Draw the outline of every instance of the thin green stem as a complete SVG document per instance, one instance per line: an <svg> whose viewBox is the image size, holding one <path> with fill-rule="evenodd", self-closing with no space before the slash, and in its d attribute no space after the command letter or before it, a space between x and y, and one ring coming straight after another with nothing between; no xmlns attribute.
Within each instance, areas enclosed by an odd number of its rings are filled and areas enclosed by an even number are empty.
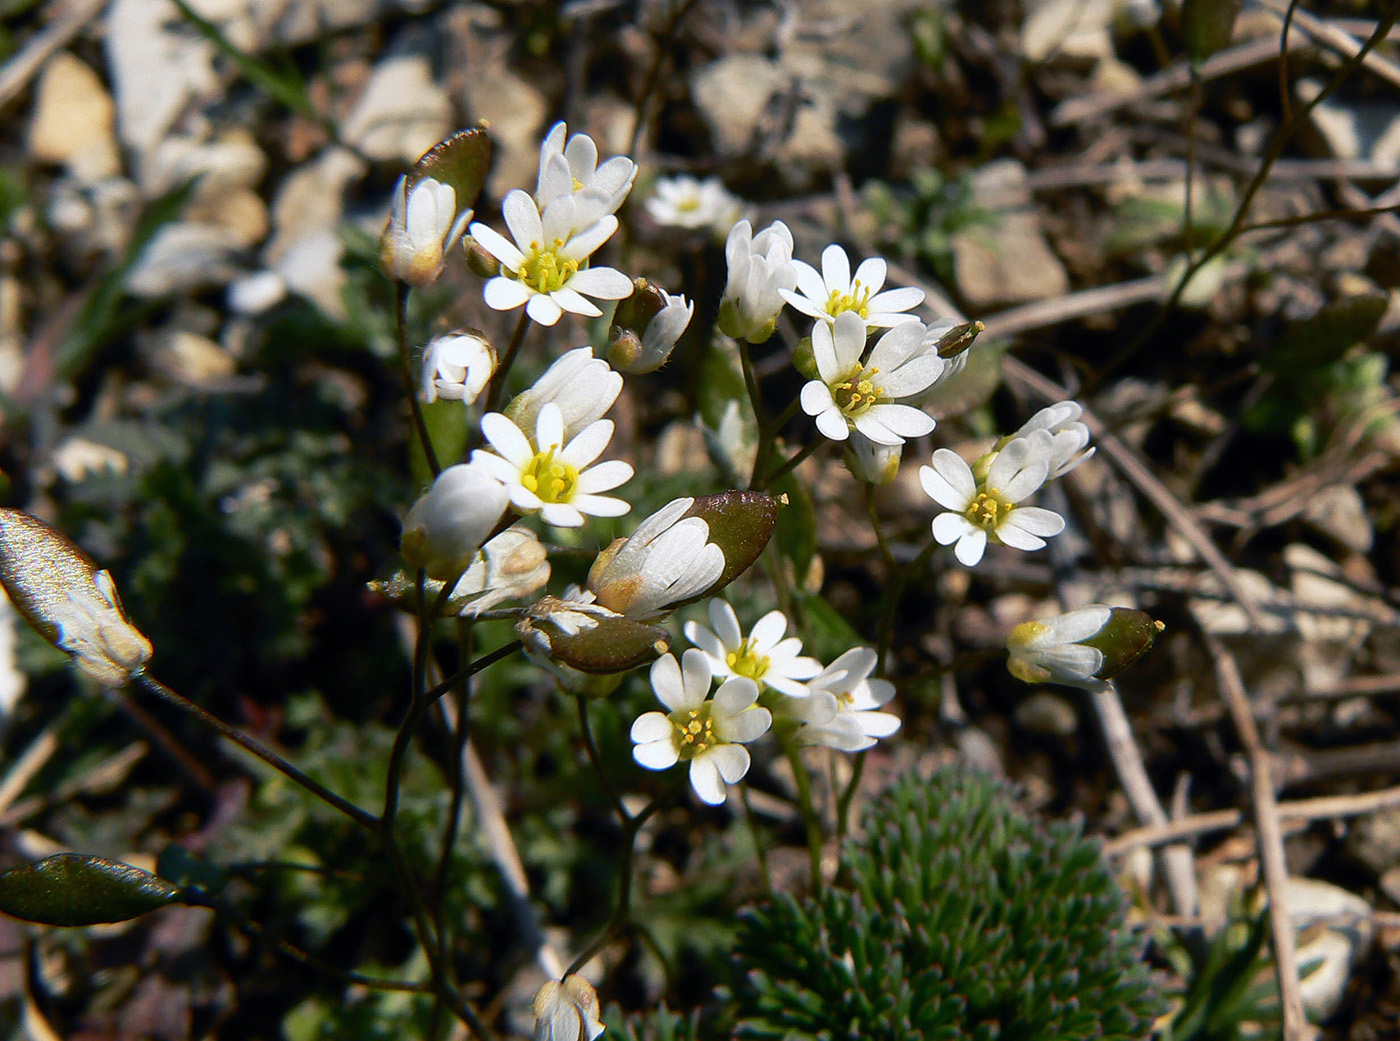
<svg viewBox="0 0 1400 1041"><path fill-rule="evenodd" d="M577 972L612 940L625 926L630 913L634 868L635 840L642 827L676 792L684 781L683 775L679 780L653 799L639 813L629 818L623 826L622 857L619 867L618 896L612 915L594 942L574 959L564 974L565 978Z"/></svg>
<svg viewBox="0 0 1400 1041"><path fill-rule="evenodd" d="M588 711L588 699L581 695L575 695L581 733L589 760L598 776L601 785L621 823L625 827L631 819L617 791L603 768L600 754L591 727Z"/></svg>
<svg viewBox="0 0 1400 1041"><path fill-rule="evenodd" d="M867 755L866 751L859 751L852 762L852 774L837 802L836 822L838 845L848 834L850 808L862 776Z"/></svg>
<svg viewBox="0 0 1400 1041"><path fill-rule="evenodd" d="M448 813L440 843L439 856L430 891L433 902L434 918L438 932L441 955L446 958L448 942L444 921L446 882L459 829L460 819L465 793L465 772L463 768L463 756L469 733L469 716L471 696L471 679L465 676L456 689L458 693L455 740L451 761L451 792ZM461 660L470 661L473 647L471 621L458 618L458 638Z"/></svg>
<svg viewBox="0 0 1400 1041"><path fill-rule="evenodd" d="M772 881L769 870L766 844L759 832L758 825L751 804L748 785L745 781L740 783L739 788L746 821L766 893L771 895L773 891Z"/></svg>
<svg viewBox="0 0 1400 1041"><path fill-rule="evenodd" d="M917 574L921 572L934 551L939 547L932 539L908 567L898 569L894 582L888 587L882 611L877 644L878 661L876 666L878 674L884 675L885 661L890 648L897 609L910 580Z"/></svg>
<svg viewBox="0 0 1400 1041"><path fill-rule="evenodd" d="M527 311L522 311L509 343L489 382L484 407L486 412L495 411L501 399L509 373L517 357L530 321Z"/></svg>
<svg viewBox="0 0 1400 1041"><path fill-rule="evenodd" d="M827 438L819 437L806 445L760 482L754 486L755 490L764 490L779 481L827 443Z"/></svg>
<svg viewBox="0 0 1400 1041"><path fill-rule="evenodd" d="M418 393L418 384L413 375L413 365L407 333L408 304L411 288L407 283L398 280L395 284L396 299L395 314L395 326L400 372L405 394L409 402L415 429L431 473L436 478L442 471L434 449Z"/></svg>
<svg viewBox="0 0 1400 1041"><path fill-rule="evenodd" d="M252 738L183 697L148 674L143 672L136 677L137 682L144 688L171 705L192 716L241 747L355 822L374 832L378 827L378 818L331 791Z"/></svg>
<svg viewBox="0 0 1400 1041"><path fill-rule="evenodd" d="M749 488L758 488L757 482L766 465L766 459L772 443L773 430L769 423L751 356L750 345L747 340L739 339L737 343L745 385L758 431L758 442L749 481Z"/></svg>
<svg viewBox="0 0 1400 1041"><path fill-rule="evenodd" d="M787 755L792 766L798 791L799 809L805 825L810 864L810 879L811 893L814 898L819 897L823 887L821 866L824 841L820 822L813 799L811 778L798 748L789 746Z"/></svg>
<svg viewBox="0 0 1400 1041"><path fill-rule="evenodd" d="M875 495L875 486L868 482L862 482L865 500L869 517L883 558L892 573L898 568L888 541L876 506Z"/></svg>

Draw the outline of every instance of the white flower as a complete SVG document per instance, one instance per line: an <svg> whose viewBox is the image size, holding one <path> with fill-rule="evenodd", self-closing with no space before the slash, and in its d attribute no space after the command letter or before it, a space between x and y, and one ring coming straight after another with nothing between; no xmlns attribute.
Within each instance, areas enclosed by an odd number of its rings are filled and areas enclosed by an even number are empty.
<svg viewBox="0 0 1400 1041"><path fill-rule="evenodd" d="M603 417L618 397L623 385L623 377L611 369L605 360L593 357L592 347L585 346L568 351L552 364L531 387L515 397L504 410L504 414L523 430L533 430L540 411L545 404L552 403L559 408L564 424L564 433L566 440Z"/></svg>
<svg viewBox="0 0 1400 1041"><path fill-rule="evenodd" d="M913 320L896 325L879 339L866 362L860 361L866 342L866 322L855 312L843 311L830 326L819 322L812 331L812 349L819 376L802 387L800 399L804 412L814 417L820 433L833 440L846 440L854 429L879 445L901 445L906 438L925 435L933 430L936 422L918 408L893 402L922 392L941 375L945 362L925 346L923 325Z"/></svg>
<svg viewBox="0 0 1400 1041"><path fill-rule="evenodd" d="M660 178L654 184L652 196L646 200L645 211L660 225L692 230L702 228L723 229L731 226L740 216L740 203L723 185L716 176L701 181L686 174L671 178Z"/></svg>
<svg viewBox="0 0 1400 1041"><path fill-rule="evenodd" d="M1049 435L1042 432L1040 437L1015 438L996 455L984 481L978 483L970 466L954 452L941 448L933 454L931 466L920 467L920 479L925 493L952 512L940 513L932 522L932 535L943 546L956 543L954 553L960 562L970 567L981 561L988 538L1020 550L1037 550L1045 545L1044 538L1058 534L1065 528L1065 520L1051 510L1018 505L1044 484L1048 473Z"/></svg>
<svg viewBox="0 0 1400 1041"><path fill-rule="evenodd" d="M632 478L633 468L625 462L612 460L591 466L607 447L613 432L613 423L605 419L591 424L566 443L560 408L549 402L539 412L533 440L505 415L491 412L481 418L481 431L497 454L479 449L472 453L472 464L481 463L505 485L511 503L521 514L539 512L546 523L561 527L577 527L584 523L584 514L611 517L624 515L631 507L623 500L596 494L616 488Z"/></svg>
<svg viewBox="0 0 1400 1041"><path fill-rule="evenodd" d="M508 490L489 467L482 466L474 458L471 463L452 465L441 472L428 491L413 506L404 520L401 549L405 561L412 567L424 568L432 578L444 581L455 579L468 567L477 551L499 521L509 502Z"/></svg>
<svg viewBox="0 0 1400 1041"><path fill-rule="evenodd" d="M381 240L380 266L388 276L418 288L432 284L443 270L445 251L459 240L472 216L471 209L457 215L455 192L452 187L429 177L420 178L410 192L407 187L408 177L400 176L395 188L390 219Z"/></svg>
<svg viewBox="0 0 1400 1041"><path fill-rule="evenodd" d="M580 132L566 141L567 125L561 121L553 126L542 142L535 199L541 210L559 198L573 198L577 204L572 230L579 230L603 216L615 214L629 194L637 172L635 163L627 157L617 156L598 166L598 149L592 138Z"/></svg>
<svg viewBox="0 0 1400 1041"><path fill-rule="evenodd" d="M730 230L725 247L728 278L719 313L719 329L733 338L759 343L772 335L783 304L782 290L791 289L796 283L796 270L792 258L793 242L790 230L779 220L755 236L749 220L741 220Z"/></svg>
<svg viewBox="0 0 1400 1041"><path fill-rule="evenodd" d="M551 572L546 550L534 533L524 526L517 525L507 529L485 543L454 588L449 603L450 609L465 617L474 617L505 602L529 596L548 582Z"/></svg>
<svg viewBox="0 0 1400 1041"><path fill-rule="evenodd" d="M549 979L541 988L534 1001L532 1010L535 1017L534 1041L592 1041L604 1032L605 1028L599 1017L599 1003L595 990L588 982L577 975L569 975L561 982Z"/></svg>
<svg viewBox="0 0 1400 1041"><path fill-rule="evenodd" d="M694 503L694 498L685 497L674 500L643 521L629 538L617 540L599 555L589 571L588 585L600 604L638 620L662 613L673 605L701 595L718 581L726 566L723 550L709 540L709 525L701 516L684 516Z"/></svg>
<svg viewBox="0 0 1400 1041"><path fill-rule="evenodd" d="M1008 636L1008 669L1014 677L1028 683L1057 683L1093 691L1107 688L1107 682L1095 676L1104 666L1105 657L1103 651L1080 642L1096 636L1110 620L1113 608L1103 605L1094 605L1039 621L1029 621L1016 626Z"/></svg>
<svg viewBox="0 0 1400 1041"><path fill-rule="evenodd" d="M665 363L689 324L693 314L694 304L680 294L672 295L663 290L659 290L665 302L662 308L647 325L642 335L640 356L625 369L631 374L643 374L655 371Z"/></svg>
<svg viewBox="0 0 1400 1041"><path fill-rule="evenodd" d="M809 683L811 695L803 701L786 701L783 706L784 715L798 720L797 740L804 745L823 745L839 751L856 752L873 746L877 740L894 734L900 727L899 717L881 710L892 698L895 692L893 684L886 680L869 678L878 660L875 651L869 648L854 648L844 653Z"/></svg>
<svg viewBox="0 0 1400 1041"><path fill-rule="evenodd" d="M495 310L511 310L524 304L531 319L546 327L556 324L564 311L597 318L602 312L584 296L609 300L622 299L632 292L632 282L621 272L609 267L586 267L589 257L617 231L617 218L608 213L580 228L575 227L579 206L573 195L555 199L541 211L529 194L517 188L506 195L502 212L515 244L482 223L473 223L469 229L475 241L501 263L503 273L485 283L484 301Z"/></svg>
<svg viewBox="0 0 1400 1041"><path fill-rule="evenodd" d="M670 653L654 662L650 675L654 691L669 713L649 712L639 717L631 727L634 760L647 769L664 770L683 760L689 761L690 783L703 802L716 806L725 800L725 785L737 783L748 773L751 755L741 745L754 741L768 730L772 719L770 711L755 705L759 687L749 678L734 676L727 679L712 698L707 700L712 678L709 660L702 651L691 649L685 651L680 665Z"/></svg>
<svg viewBox="0 0 1400 1041"><path fill-rule="evenodd" d="M852 278L848 256L841 246L832 244L823 251L821 272L803 261L795 261L797 291L780 290L782 297L798 311L829 325L842 313L853 312L861 318L868 330L893 326L916 318L906 312L924 302L925 292L917 288L900 288L879 292L887 273L887 264L882 258L869 258L861 263Z"/></svg>
<svg viewBox="0 0 1400 1041"><path fill-rule="evenodd" d="M495 365L494 353L483 338L463 332L433 338L423 350L421 385L421 395L425 403L431 404L439 398L463 401L466 405L474 402L491 378Z"/></svg>
<svg viewBox="0 0 1400 1041"><path fill-rule="evenodd" d="M1038 430L1046 431L1051 437L1051 445L1047 480L1058 478L1074 469L1093 454L1095 449L1084 451L1090 439L1088 426L1079 420L1083 408L1074 401L1065 401L1046 407L1038 412L1007 440L1017 437L1026 437Z"/></svg>
<svg viewBox="0 0 1400 1041"><path fill-rule="evenodd" d="M715 597L709 601L709 616L712 628L707 628L694 621L687 622L684 627L686 638L707 655L713 674L718 677L744 676L790 697L801 698L809 694L806 682L823 670L817 659L800 655L802 644L798 637L783 638L789 622L780 610L774 610L755 623L749 637L744 637L734 610L726 601Z"/></svg>

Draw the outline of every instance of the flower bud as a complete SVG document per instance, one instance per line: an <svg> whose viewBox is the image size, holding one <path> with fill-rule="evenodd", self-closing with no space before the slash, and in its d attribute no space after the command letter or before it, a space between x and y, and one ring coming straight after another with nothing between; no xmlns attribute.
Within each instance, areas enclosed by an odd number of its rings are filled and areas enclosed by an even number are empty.
<svg viewBox="0 0 1400 1041"><path fill-rule="evenodd" d="M901 459L902 445L883 445L873 442L856 431L848 441L844 461L849 471L857 479L876 486L890 485L897 475Z"/></svg>
<svg viewBox="0 0 1400 1041"><path fill-rule="evenodd" d="M675 296L641 278L634 280L634 290L631 296L620 302L616 310L610 332L609 361L617 370L631 374L641 374L653 372L664 364L690 322L695 306L680 295Z"/></svg>
<svg viewBox="0 0 1400 1041"><path fill-rule="evenodd" d="M1164 626L1139 610L1094 605L1042 620L1025 622L1013 629L1007 639L1008 669L1016 678L1028 683L1055 683L1091 690L1103 690L1111 679L1146 652Z"/></svg>
<svg viewBox="0 0 1400 1041"><path fill-rule="evenodd" d="M605 1029L599 1017L599 1004L595 990L588 982L577 975L569 975L561 982L550 979L541 988L533 1004L535 1018L534 1041L594 1041Z"/></svg>
<svg viewBox="0 0 1400 1041"><path fill-rule="evenodd" d="M690 512L699 500L686 497L676 499L643 521L629 538L616 540L596 557L588 575L588 587L602 607L633 618L654 619L711 591L727 569L724 550L712 540L709 521Z"/></svg>
<svg viewBox="0 0 1400 1041"><path fill-rule="evenodd" d="M444 266L446 248L460 238L473 213L468 209L458 214L455 189L430 177L411 178L406 175L400 177L395 189L390 218L380 241L380 266L386 276L417 288L426 287L436 281Z"/></svg>
<svg viewBox="0 0 1400 1041"><path fill-rule="evenodd" d="M500 261L479 244L471 235L464 237L464 245L467 267L472 273L484 279L494 278L501 274Z"/></svg>
<svg viewBox="0 0 1400 1041"><path fill-rule="evenodd" d="M451 466L440 473L428 492L416 502L405 519L400 551L409 566L425 569L430 577L443 581L455 580L468 568L481 545L498 523L508 504L509 498L506 488L483 464L471 463Z"/></svg>
<svg viewBox="0 0 1400 1041"><path fill-rule="evenodd" d="M507 529L488 541L477 553L444 604L443 616L473 617L513 600L520 600L535 593L548 582L551 572L546 550L532 531L518 524ZM396 557L384 565L368 586L370 590L388 599L405 611L416 614L419 609L416 569L411 569ZM446 581L428 578L424 585L424 595L429 603L435 603Z"/></svg>
<svg viewBox="0 0 1400 1041"><path fill-rule="evenodd" d="M937 336L936 349L938 355L946 360L956 358L971 348L978 335L985 331L985 325L980 321L950 325L937 325L929 327L928 336Z"/></svg>
<svg viewBox="0 0 1400 1041"><path fill-rule="evenodd" d="M468 405L474 402L491 378L496 364L495 353L488 342L477 333L455 332L448 335L436 337L427 344L423 351L421 382L421 396L425 403L431 404L440 398L461 401Z"/></svg>
<svg viewBox="0 0 1400 1041"><path fill-rule="evenodd" d="M22 510L0 508L0 581L17 611L52 644L69 654L79 669L107 686L120 686L143 670L153 651L150 642L128 621L109 571L100 569L78 546L58 531Z"/></svg>
<svg viewBox="0 0 1400 1041"><path fill-rule="evenodd" d="M506 417L522 430L534 432L540 411L546 404L553 403L559 408L564 424L564 437L566 441L603 416L618 397L623 384L623 377L611 369L605 360L593 357L592 348L585 346L567 352L555 361L533 385L512 399L503 411Z"/></svg>
<svg viewBox="0 0 1400 1041"><path fill-rule="evenodd" d="M669 649L670 635L664 628L642 623L585 600L546 596L528 608L517 624L517 632L530 654L558 662L584 673L601 674L622 672L653 660Z"/></svg>

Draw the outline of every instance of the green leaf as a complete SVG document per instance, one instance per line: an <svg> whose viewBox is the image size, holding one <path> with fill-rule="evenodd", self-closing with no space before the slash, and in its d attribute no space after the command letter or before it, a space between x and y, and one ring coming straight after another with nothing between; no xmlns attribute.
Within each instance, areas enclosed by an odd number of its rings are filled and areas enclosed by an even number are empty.
<svg viewBox="0 0 1400 1041"><path fill-rule="evenodd" d="M1182 33L1186 52L1192 62L1198 64L1229 44L1233 36L1234 26L1242 5L1242 0L1184 0L1181 16Z"/></svg>
<svg viewBox="0 0 1400 1041"><path fill-rule="evenodd" d="M1306 380L1319 369L1339 360L1353 346L1368 339L1376 330L1386 310L1388 298L1383 294L1355 296L1323 307L1307 318L1289 324L1263 360L1265 369L1286 379L1297 381Z"/></svg>
<svg viewBox="0 0 1400 1041"><path fill-rule="evenodd" d="M154 875L123 863L75 853L63 853L0 874L0 912L31 922L59 926L81 926L126 921L181 900L181 888Z"/></svg>

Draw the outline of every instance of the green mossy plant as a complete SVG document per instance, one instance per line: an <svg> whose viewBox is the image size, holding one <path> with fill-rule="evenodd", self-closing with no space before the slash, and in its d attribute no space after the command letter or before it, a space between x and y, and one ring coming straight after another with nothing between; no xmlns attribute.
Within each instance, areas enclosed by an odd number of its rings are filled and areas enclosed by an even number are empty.
<svg viewBox="0 0 1400 1041"><path fill-rule="evenodd" d="M913 776L899 781L872 808L864 834L846 844L841 879L816 899L780 895L745 916L739 940L738 1036L753 1038L1045 1041L1145 1038L1164 1007L1140 955L1141 939L1126 926L1127 899L1106 868L1097 846L1070 824L1041 825L1017 809L1006 786L986 775L947 770L926 781Z"/></svg>

